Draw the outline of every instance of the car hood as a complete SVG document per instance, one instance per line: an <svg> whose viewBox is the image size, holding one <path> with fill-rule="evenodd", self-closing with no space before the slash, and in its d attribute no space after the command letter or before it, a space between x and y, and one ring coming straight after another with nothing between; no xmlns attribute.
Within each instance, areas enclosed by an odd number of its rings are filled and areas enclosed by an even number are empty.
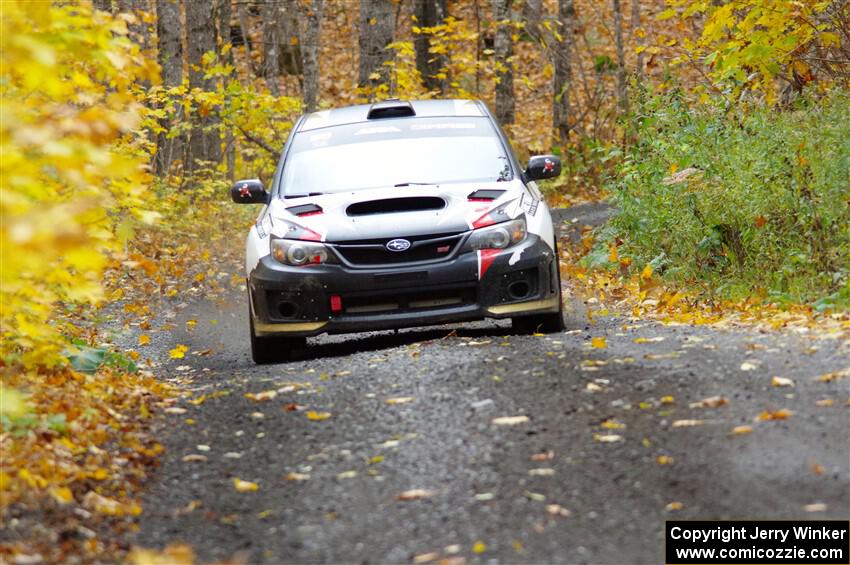
<svg viewBox="0 0 850 565"><path fill-rule="evenodd" d="M269 206L268 216L271 221L271 231L275 236L335 242L369 239L379 239L462 232L473 228L479 219L497 209L505 211L500 216L505 220L515 217L521 212L519 204L524 191L521 181L515 180L510 182L472 183L382 188L290 199L274 199ZM469 198L475 192L494 199ZM481 191L502 191L497 194Z"/></svg>

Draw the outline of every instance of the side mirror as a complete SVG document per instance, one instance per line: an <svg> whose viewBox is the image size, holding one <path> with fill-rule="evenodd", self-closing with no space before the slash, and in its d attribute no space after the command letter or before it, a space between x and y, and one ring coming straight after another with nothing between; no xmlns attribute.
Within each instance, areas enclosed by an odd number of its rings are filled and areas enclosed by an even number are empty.
<svg viewBox="0 0 850 565"><path fill-rule="evenodd" d="M527 181L555 178L561 174L561 162L558 156L552 155L541 155L537 156L532 156L529 160L527 168L524 173Z"/></svg>
<svg viewBox="0 0 850 565"><path fill-rule="evenodd" d="M269 195L266 191L262 183L259 179L238 180L231 188L230 192L233 202L240 204L249 204L260 203L264 204L269 202Z"/></svg>

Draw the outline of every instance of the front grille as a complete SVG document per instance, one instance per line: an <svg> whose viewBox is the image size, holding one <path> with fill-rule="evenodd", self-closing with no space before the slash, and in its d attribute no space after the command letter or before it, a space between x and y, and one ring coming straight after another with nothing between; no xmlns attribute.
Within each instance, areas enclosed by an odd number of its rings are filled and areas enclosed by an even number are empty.
<svg viewBox="0 0 850 565"><path fill-rule="evenodd" d="M471 286L463 288L406 292L387 295L356 296L342 295L343 310L346 315L367 315L382 313L421 311L472 304L476 302L476 288Z"/></svg>
<svg viewBox="0 0 850 565"><path fill-rule="evenodd" d="M354 241L332 244L333 248L350 264L360 266L366 266L413 263L443 260L453 256L463 236L462 232L451 234L436 234L424 236L405 237L411 244L410 248L404 251L392 251L386 248L386 243L392 239L368 240Z"/></svg>

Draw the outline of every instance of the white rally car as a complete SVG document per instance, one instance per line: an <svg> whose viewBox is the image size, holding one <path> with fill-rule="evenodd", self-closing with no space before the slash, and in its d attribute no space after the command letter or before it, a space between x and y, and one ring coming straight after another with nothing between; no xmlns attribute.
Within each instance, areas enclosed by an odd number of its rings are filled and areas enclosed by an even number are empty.
<svg viewBox="0 0 850 565"><path fill-rule="evenodd" d="M482 102L467 100L388 101L309 113L294 124L268 192L257 179L239 181L230 189L233 201L265 205L247 238L246 262L252 355L257 364L286 359L304 345L306 337L326 333L358 332L493 318L510 318L518 331L561 331L563 325L558 258L550 213L534 181L560 175L561 163L554 155L534 156L522 169L499 125Z"/></svg>

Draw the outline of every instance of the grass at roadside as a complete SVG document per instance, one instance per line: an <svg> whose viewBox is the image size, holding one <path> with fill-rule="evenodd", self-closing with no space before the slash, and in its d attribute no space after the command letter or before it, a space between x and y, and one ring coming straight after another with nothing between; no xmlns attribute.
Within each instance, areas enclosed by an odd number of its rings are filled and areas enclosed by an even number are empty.
<svg viewBox="0 0 850 565"><path fill-rule="evenodd" d="M783 305L808 304L818 312L843 311L850 308L850 123L846 118L850 97L839 91L820 99L805 98L792 109L694 107L676 94L645 99L639 107L635 121L637 141L619 167L612 189L618 212L607 227L595 233L595 242L584 261L587 266L614 272L640 273L646 268L695 297L712 302L740 302Z"/></svg>

